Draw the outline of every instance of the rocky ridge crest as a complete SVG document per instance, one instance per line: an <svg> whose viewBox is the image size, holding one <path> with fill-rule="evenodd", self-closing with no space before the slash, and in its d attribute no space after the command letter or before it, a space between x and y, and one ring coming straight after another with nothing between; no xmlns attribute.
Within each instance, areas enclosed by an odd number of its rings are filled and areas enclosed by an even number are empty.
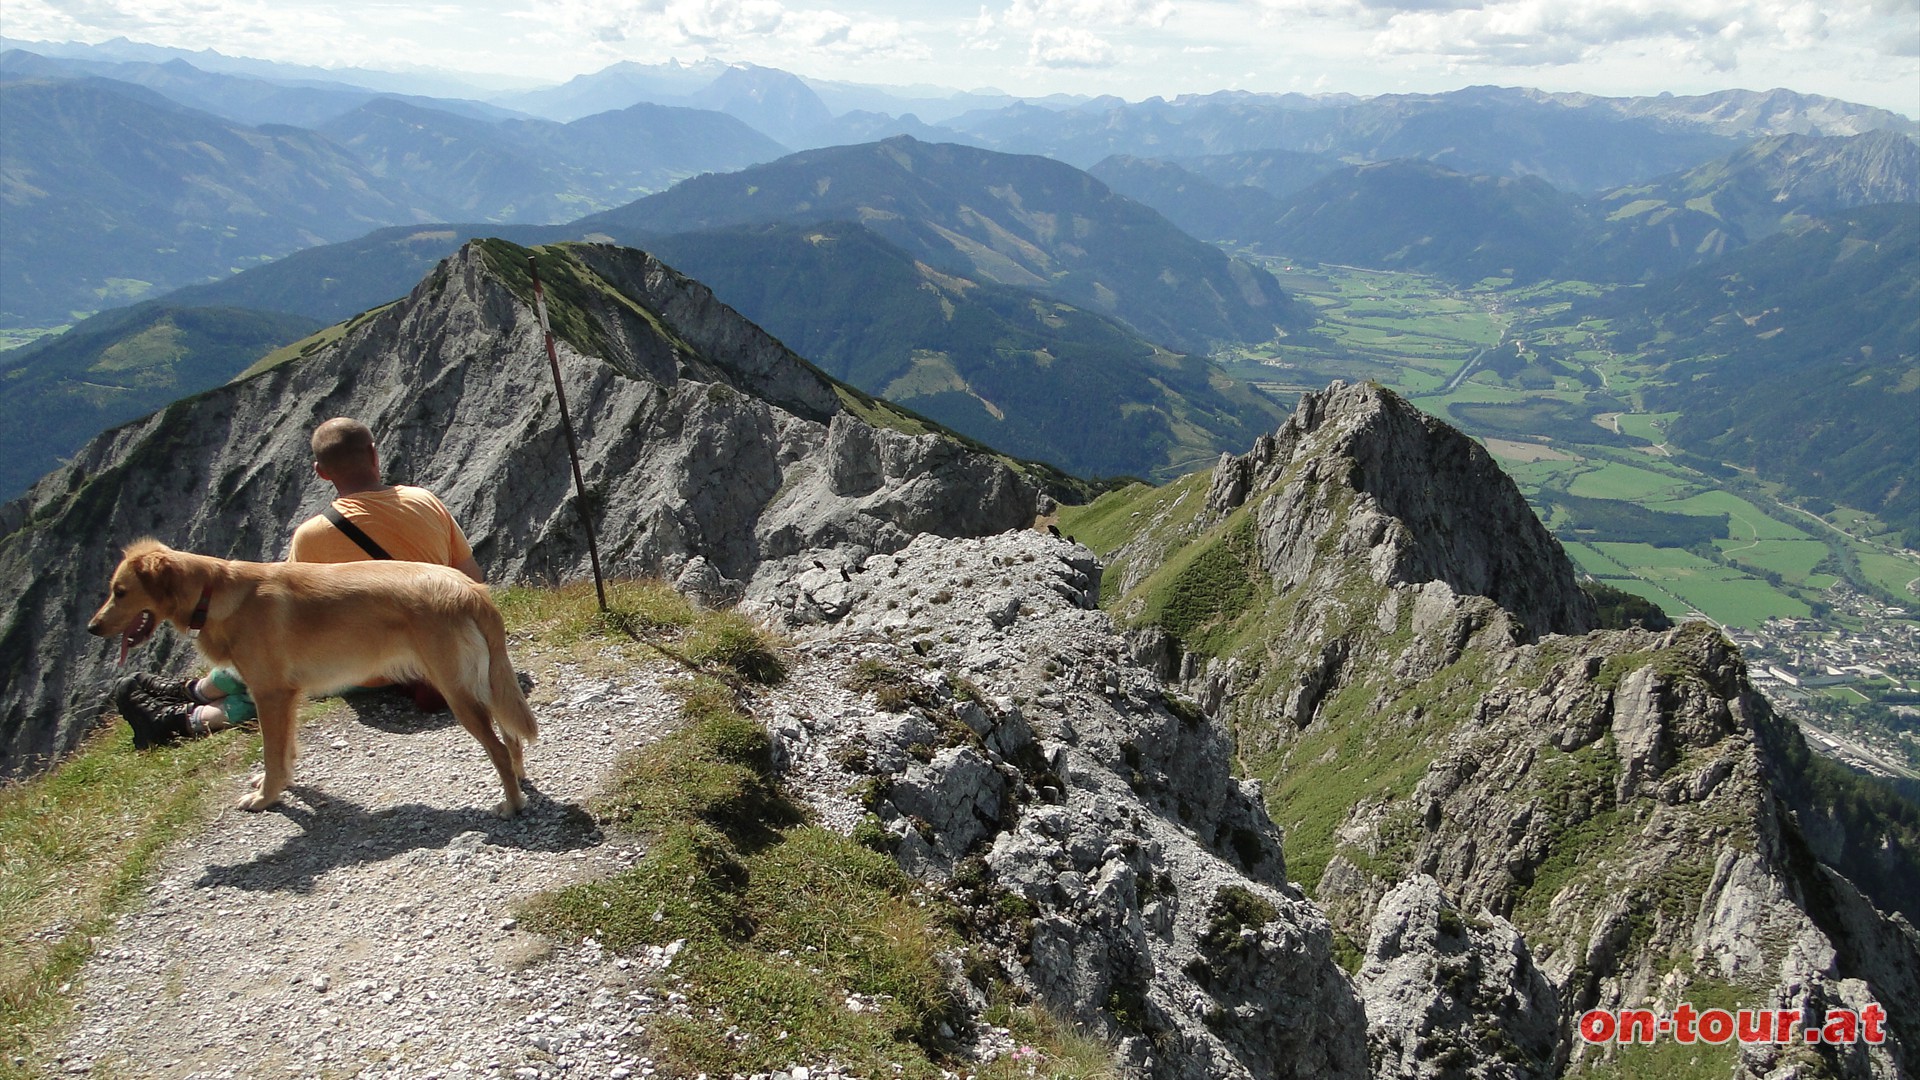
<svg viewBox="0 0 1920 1080"><path fill-rule="evenodd" d="M1209 477L1136 497L1134 537L1114 553L1115 613L1135 627L1132 647L1223 720L1286 836L1289 870L1323 906L1337 934L1368 949L1356 978L1367 1007L1374 1068L1387 1076L1445 1075L1449 1061L1472 1060L1474 1075L1555 1075L1631 1052L1579 1043L1572 1023L1587 1008L1652 1007L1719 998L1800 1009L1808 1016L1877 999L1891 1014L1907 1009L1920 965L1920 943L1896 894L1845 874L1806 804L1787 799L1799 736L1749 685L1739 653L1707 623L1666 632L1598 631L1564 554L1471 441L1375 386L1338 387L1305 398L1296 419L1244 457L1225 457ZM1903 1022L1884 1048L1742 1047L1737 1074L1763 1077L1797 1065L1849 1076L1892 1076L1907 1068L1918 1033ZM1885 859L1910 867L1915 859L1883 824L1853 820ZM1422 976L1451 966L1485 980L1489 993ZM1435 1037L1470 999L1476 1023L1459 1037ZM1474 930L1435 932L1447 904ZM1553 1036L1543 1043L1541 1017L1558 1013Z"/></svg>

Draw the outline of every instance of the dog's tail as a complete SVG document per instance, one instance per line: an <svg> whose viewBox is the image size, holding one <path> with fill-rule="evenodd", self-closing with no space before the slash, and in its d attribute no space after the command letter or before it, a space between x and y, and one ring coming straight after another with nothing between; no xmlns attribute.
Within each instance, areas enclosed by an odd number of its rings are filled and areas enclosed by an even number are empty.
<svg viewBox="0 0 1920 1080"><path fill-rule="evenodd" d="M488 688L492 716L504 733L528 743L534 742L538 734L537 722L521 688L506 647L504 622L497 609L488 602L479 615L480 628L487 644L488 658Z"/></svg>

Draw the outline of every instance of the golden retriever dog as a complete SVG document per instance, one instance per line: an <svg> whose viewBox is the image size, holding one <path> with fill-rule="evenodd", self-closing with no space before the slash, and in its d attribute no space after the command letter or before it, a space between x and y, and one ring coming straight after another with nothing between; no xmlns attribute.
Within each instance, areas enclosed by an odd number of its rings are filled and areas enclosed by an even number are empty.
<svg viewBox="0 0 1920 1080"><path fill-rule="evenodd" d="M442 693L460 723L487 750L506 793L494 812L508 818L525 806L523 744L535 740L538 728L506 652L503 620L485 588L450 567L404 561L369 561L335 564L259 563L225 560L174 550L150 538L129 545L112 576L109 598L87 624L90 634L122 638L122 652L149 639L163 619L183 630L199 629L195 644L206 659L237 671L257 705L264 746L264 772L238 806L254 812L276 804L290 780L296 752L295 710L306 693L334 691L380 678L428 681Z"/></svg>

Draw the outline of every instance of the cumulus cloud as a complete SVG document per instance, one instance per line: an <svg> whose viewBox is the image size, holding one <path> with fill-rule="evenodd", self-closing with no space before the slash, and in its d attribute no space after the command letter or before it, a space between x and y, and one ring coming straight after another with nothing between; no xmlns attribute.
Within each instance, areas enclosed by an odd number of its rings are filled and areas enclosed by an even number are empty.
<svg viewBox="0 0 1920 1080"><path fill-rule="evenodd" d="M671 45L704 45L764 37L778 31L789 14L780 0L629 0L609 3L604 0L548 0L536 9L523 12L524 18L557 26L563 35L605 43L618 43L636 40Z"/></svg>
<svg viewBox="0 0 1920 1080"><path fill-rule="evenodd" d="M1015 0L1000 17L1005 26L1023 28L1066 24L1071 27L1098 26L1139 26L1160 27L1176 13L1176 6L1168 0Z"/></svg>
<svg viewBox="0 0 1920 1080"><path fill-rule="evenodd" d="M850 15L834 9L792 5L780 0L543 0L539 8L520 11L521 19L555 26L559 39L590 40L606 47L610 53L631 52L635 46L664 53L694 45L710 55L746 57L768 50L798 50L843 59L881 57L897 60L925 59L932 53L892 19Z"/></svg>
<svg viewBox="0 0 1920 1080"><path fill-rule="evenodd" d="M1075 28L1038 29L1033 35L1028 61L1035 67L1062 69L1090 69L1112 67L1117 62L1114 48L1109 42L1088 31Z"/></svg>
<svg viewBox="0 0 1920 1080"><path fill-rule="evenodd" d="M881 57L903 61L931 59L932 52L927 46L907 33L899 22L889 19L856 19L835 11L790 12L783 25L781 37L802 48L841 58Z"/></svg>
<svg viewBox="0 0 1920 1080"><path fill-rule="evenodd" d="M1368 0L1377 11L1395 7L1375 40L1376 50L1389 54L1425 54L1465 63L1516 66L1560 65L1590 60L1609 47L1626 44L1663 48L1694 66L1716 71L1732 70L1742 49L1752 46L1797 50L1826 39L1832 19L1826 7L1811 0L1499 0L1476 6L1435 9L1421 0L1396 5L1390 0Z"/></svg>

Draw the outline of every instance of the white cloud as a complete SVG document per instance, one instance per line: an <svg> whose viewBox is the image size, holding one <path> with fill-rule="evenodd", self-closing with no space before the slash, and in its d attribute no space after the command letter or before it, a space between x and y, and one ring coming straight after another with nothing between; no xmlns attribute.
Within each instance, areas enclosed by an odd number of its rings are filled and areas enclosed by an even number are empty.
<svg viewBox="0 0 1920 1080"><path fill-rule="evenodd" d="M521 12L521 16L534 25L552 25L565 37L609 44L636 41L669 45L705 45L737 42L768 36L779 30L788 15L785 6L777 0L546 0L539 7Z"/></svg>
<svg viewBox="0 0 1920 1080"><path fill-rule="evenodd" d="M924 60L932 57L932 51L923 43L908 34L899 22L889 19L856 19L835 11L791 12L784 23L781 36L799 47L841 59L880 58L898 61Z"/></svg>
<svg viewBox="0 0 1920 1080"><path fill-rule="evenodd" d="M1465 63L1524 67L1567 64L1591 60L1612 46L1631 45L1661 49L1694 65L1719 72L1733 69L1743 48L1805 49L1826 39L1834 18L1823 5L1809 0L1496 0L1483 6L1435 10L1402 2L1375 39L1376 50L1389 54L1424 54Z"/></svg>
<svg viewBox="0 0 1920 1080"><path fill-rule="evenodd" d="M1033 34L1029 56L1029 64L1036 67L1060 69L1064 68L1089 69L1112 67L1117 61L1115 51L1111 43L1086 30L1074 28L1040 29Z"/></svg>
<svg viewBox="0 0 1920 1080"><path fill-rule="evenodd" d="M1081 30L1089 25L1102 27L1135 26L1161 27L1176 13L1176 6L1167 0L1014 0L1001 17L1001 22L1008 27L1027 28L1042 26Z"/></svg>

